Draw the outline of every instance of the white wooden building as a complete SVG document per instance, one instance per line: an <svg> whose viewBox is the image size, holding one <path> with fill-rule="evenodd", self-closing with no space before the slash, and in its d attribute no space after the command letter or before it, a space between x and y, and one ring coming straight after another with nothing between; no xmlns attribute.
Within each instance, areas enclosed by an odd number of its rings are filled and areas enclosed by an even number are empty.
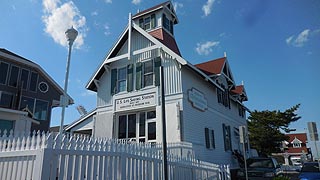
<svg viewBox="0 0 320 180"><path fill-rule="evenodd" d="M192 143L197 159L220 164L230 164L232 168L237 167L237 161L232 155L233 150L243 151L239 141L239 125L246 125L246 108L243 103L248 99L243 85L236 86L227 58L225 57L195 65L191 64L181 56L179 49L174 37L174 25L179 22L171 1L163 3L129 17L128 25L123 32L113 48L109 52L104 60L88 82L86 88L97 93L97 105L96 109L81 117L66 128L68 132L91 134L96 137L116 138L139 142L162 143L160 65L164 69L164 82L167 142L187 142Z"/></svg>

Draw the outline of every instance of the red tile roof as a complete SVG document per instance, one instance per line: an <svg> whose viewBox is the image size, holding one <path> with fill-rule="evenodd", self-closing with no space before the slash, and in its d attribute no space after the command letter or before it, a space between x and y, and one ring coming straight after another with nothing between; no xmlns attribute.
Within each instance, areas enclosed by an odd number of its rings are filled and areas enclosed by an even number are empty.
<svg viewBox="0 0 320 180"><path fill-rule="evenodd" d="M243 85L239 85L234 88L236 89L231 90L232 93L237 94L242 94L244 90L244 86Z"/></svg>
<svg viewBox="0 0 320 180"><path fill-rule="evenodd" d="M290 139L287 141L291 143L295 138L295 137L301 141L303 142L301 143L306 143L307 141L307 137L306 133L299 133L295 134L287 134L285 135L289 136Z"/></svg>
<svg viewBox="0 0 320 180"><path fill-rule="evenodd" d="M180 56L181 56L178 46L174 38L167 32L162 28L151 31L148 33L157 39L163 44L173 51L174 52Z"/></svg>
<svg viewBox="0 0 320 180"><path fill-rule="evenodd" d="M294 153L301 154L303 150L306 154L308 152L307 149L306 145L307 141L307 137L306 133L297 133L295 134L285 134L290 137L289 138L288 142L290 143L296 138L302 142L302 144L301 148L294 148L290 146L287 151L289 153Z"/></svg>
<svg viewBox="0 0 320 180"><path fill-rule="evenodd" d="M226 59L226 57L224 57L217 59L213 60L198 64L194 65L199 69L202 70L205 74L209 75L220 74L222 72Z"/></svg>

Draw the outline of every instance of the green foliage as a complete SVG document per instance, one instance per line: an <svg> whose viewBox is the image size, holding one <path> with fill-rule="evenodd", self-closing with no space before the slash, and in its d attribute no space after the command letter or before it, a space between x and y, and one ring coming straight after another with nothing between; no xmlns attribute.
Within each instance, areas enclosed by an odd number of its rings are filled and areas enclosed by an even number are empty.
<svg viewBox="0 0 320 180"><path fill-rule="evenodd" d="M250 115L248 118L248 122L249 138L251 146L259 152L259 154L268 155L272 153L280 152L279 143L289 138L281 131L288 133L296 130L289 128L290 123L294 122L300 119L301 117L294 113L299 109L300 103L291 108L286 110L282 112L278 110L279 111L267 111L269 110L261 111L256 110L250 113Z"/></svg>

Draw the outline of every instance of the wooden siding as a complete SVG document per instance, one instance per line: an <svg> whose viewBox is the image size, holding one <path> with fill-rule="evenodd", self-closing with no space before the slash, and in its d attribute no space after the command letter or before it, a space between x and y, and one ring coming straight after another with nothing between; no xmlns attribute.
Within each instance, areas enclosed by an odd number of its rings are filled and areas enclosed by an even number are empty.
<svg viewBox="0 0 320 180"><path fill-rule="evenodd" d="M182 69L183 81L183 90L184 94L183 101L183 137L184 141L193 143L195 146L196 152L199 156L198 158L209 162L222 163L229 163L233 167L238 166L236 162L232 157L231 151L224 151L224 142L222 126L223 123L230 126L231 131L232 145L232 149L239 149L239 139L235 136L234 132L234 128L237 128L241 125L245 125L245 119L238 115L238 109L232 102L231 109L220 104L218 104L216 92L216 88L211 84L206 81L194 72L189 69ZM204 112L194 108L191 104L188 99L188 89L195 88L204 94L206 99L208 103L208 109ZM204 130L206 127L214 130L215 136L215 141L216 149L207 149L205 145L205 135Z"/></svg>

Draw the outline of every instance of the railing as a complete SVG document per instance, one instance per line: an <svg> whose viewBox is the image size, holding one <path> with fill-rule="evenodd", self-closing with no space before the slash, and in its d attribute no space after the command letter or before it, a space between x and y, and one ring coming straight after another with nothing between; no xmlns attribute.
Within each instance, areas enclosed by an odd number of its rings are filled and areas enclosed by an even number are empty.
<svg viewBox="0 0 320 180"><path fill-rule="evenodd" d="M48 180L59 179L123 179L163 179L162 170L162 159L161 144L156 144L155 146L150 144L130 143L113 139L109 139L95 138L77 135L56 135L48 133L33 132L32 134L26 133L15 134L11 131L7 136L7 132L3 132L4 135L0 137L0 180L21 179L33 180L42 179ZM197 160L194 157L191 144L185 143L168 144L168 165L169 179L230 179L229 166L222 166Z"/></svg>

